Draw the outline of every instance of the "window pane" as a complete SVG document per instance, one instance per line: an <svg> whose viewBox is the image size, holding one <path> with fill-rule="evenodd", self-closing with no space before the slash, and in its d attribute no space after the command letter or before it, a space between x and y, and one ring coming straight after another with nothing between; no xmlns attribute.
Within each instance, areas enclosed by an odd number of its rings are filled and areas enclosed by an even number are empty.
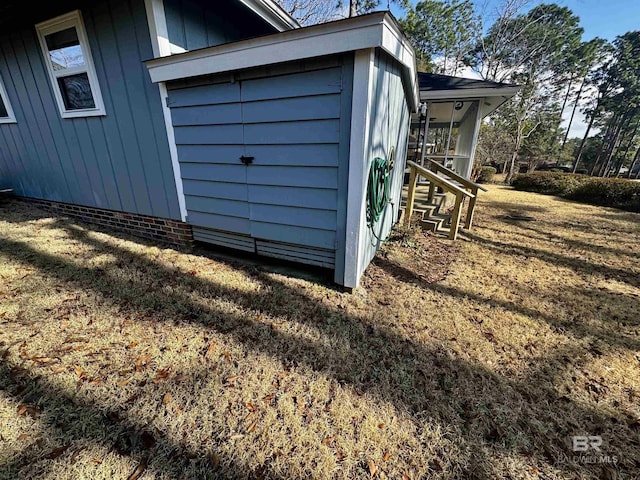
<svg viewBox="0 0 640 480"><path fill-rule="evenodd" d="M84 58L75 27L72 27L49 35L48 34L45 38L50 57L54 70L62 70L68 68L83 66L85 63Z"/></svg>
<svg viewBox="0 0 640 480"><path fill-rule="evenodd" d="M58 81L66 110L74 110L95 108L95 104L92 93L87 73L72 75L58 78Z"/></svg>
<svg viewBox="0 0 640 480"><path fill-rule="evenodd" d="M2 96L0 94L0 118L8 118L8 112L5 106Z"/></svg>

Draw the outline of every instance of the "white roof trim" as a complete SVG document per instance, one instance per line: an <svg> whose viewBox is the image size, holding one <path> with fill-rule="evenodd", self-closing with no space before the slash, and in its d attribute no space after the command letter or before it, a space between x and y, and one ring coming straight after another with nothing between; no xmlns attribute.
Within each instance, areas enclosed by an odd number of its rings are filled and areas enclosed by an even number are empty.
<svg viewBox="0 0 640 480"><path fill-rule="evenodd" d="M156 83L198 76L225 72L303 59L366 49L381 48L393 57L402 65L403 81L411 109L415 109L419 103L419 93L414 52L408 41L402 34L392 16L387 13L375 13L368 15L288 31L276 34L193 51L151 60L146 62L152 82Z"/></svg>
<svg viewBox="0 0 640 480"><path fill-rule="evenodd" d="M248 8L253 11L274 27L280 31L284 31L293 29L300 28L300 24L281 7L277 3L272 0L238 0Z"/></svg>
<svg viewBox="0 0 640 480"><path fill-rule="evenodd" d="M462 89L432 90L420 90L420 100L436 100L468 98L482 98L503 96L506 97L510 97L514 95L522 88L518 86L510 86L508 87L485 87Z"/></svg>

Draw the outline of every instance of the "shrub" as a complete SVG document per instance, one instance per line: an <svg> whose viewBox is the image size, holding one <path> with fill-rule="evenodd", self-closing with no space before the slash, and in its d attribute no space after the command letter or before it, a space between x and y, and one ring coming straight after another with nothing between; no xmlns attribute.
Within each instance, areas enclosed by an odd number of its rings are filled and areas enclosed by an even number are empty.
<svg viewBox="0 0 640 480"><path fill-rule="evenodd" d="M518 175L513 179L512 184L516 189L554 195L564 195L574 191L589 177L558 172L548 172L536 172Z"/></svg>
<svg viewBox="0 0 640 480"><path fill-rule="evenodd" d="M489 166L481 166L478 176L476 180L477 183L490 183L493 181L494 177L497 172L496 168Z"/></svg>
<svg viewBox="0 0 640 480"><path fill-rule="evenodd" d="M614 207L635 211L640 211L640 182L624 179L591 177L584 175L554 172L534 172L529 174L517 175L511 183L518 190L562 196L566 198L592 204Z"/></svg>
<svg viewBox="0 0 640 480"><path fill-rule="evenodd" d="M607 206L613 206L635 211L640 211L640 182L633 181L619 178L591 178L565 197L584 202Z"/></svg>

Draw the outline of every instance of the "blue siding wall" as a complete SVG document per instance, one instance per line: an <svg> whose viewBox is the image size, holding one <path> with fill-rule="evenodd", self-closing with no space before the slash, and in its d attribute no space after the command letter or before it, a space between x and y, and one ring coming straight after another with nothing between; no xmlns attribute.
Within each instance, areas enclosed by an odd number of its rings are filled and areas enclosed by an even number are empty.
<svg viewBox="0 0 640 480"><path fill-rule="evenodd" d="M372 90L373 88L370 121L370 132L367 149L368 153L365 157L368 172L371 161L376 157L387 158L393 146L395 150L395 165L392 173L391 188L391 200L378 223L372 227L365 225L362 230L360 248L362 253L361 260L358 270L360 276L374 257L381 243L380 239L386 239L398 218L401 200L405 163L407 153L410 113L402 83L400 67L396 61L384 52L377 50L375 58ZM364 180L366 188L367 177Z"/></svg>
<svg viewBox="0 0 640 480"><path fill-rule="evenodd" d="M104 0L97 2L57 1L21 12L12 29L5 27L0 35L0 73L17 119L17 124L0 125L0 181L13 189L20 195L128 212L178 219L180 214L158 87L152 84L142 62L153 57L143 0ZM62 119L55 102L36 35L34 24L76 9L81 9L105 105L107 116L72 119Z"/></svg>
<svg viewBox="0 0 640 480"><path fill-rule="evenodd" d="M344 232L348 162L353 61L351 56L290 64L288 72L269 75L266 70L242 72L231 83L169 84L169 103L171 109L188 213L188 222L194 225L257 239L292 244L307 248L297 249L275 245L256 242L256 250L260 253L293 257L323 257L322 265L341 268L340 254L335 255L338 234L342 239ZM251 165L245 166L240 161L240 155L256 157ZM233 240L250 250L251 241L236 236ZM214 243L227 243L230 235L215 236Z"/></svg>
<svg viewBox="0 0 640 480"><path fill-rule="evenodd" d="M268 34L275 33L275 29L257 16L243 5L235 0L164 0L165 13L170 43L186 50L193 50L222 44Z"/></svg>

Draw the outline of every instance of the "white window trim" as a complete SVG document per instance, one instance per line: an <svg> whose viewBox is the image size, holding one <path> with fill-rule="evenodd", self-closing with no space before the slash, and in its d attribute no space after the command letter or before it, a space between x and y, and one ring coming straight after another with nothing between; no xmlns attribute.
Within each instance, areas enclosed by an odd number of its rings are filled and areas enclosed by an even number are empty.
<svg viewBox="0 0 640 480"><path fill-rule="evenodd" d="M77 10L35 25L44 59L45 64L60 113L63 118L74 118L106 115L104 104L91 52L82 17L81 12ZM95 109L67 110L60 89L50 58L45 36L71 27L75 27L87 68L71 69L64 70L66 74L81 73L87 73L95 105Z"/></svg>
<svg viewBox="0 0 640 480"><path fill-rule="evenodd" d="M8 124L17 123L17 121L9 99L3 82L2 77L0 77L0 96L7 111L8 117L0 117L0 124Z"/></svg>

